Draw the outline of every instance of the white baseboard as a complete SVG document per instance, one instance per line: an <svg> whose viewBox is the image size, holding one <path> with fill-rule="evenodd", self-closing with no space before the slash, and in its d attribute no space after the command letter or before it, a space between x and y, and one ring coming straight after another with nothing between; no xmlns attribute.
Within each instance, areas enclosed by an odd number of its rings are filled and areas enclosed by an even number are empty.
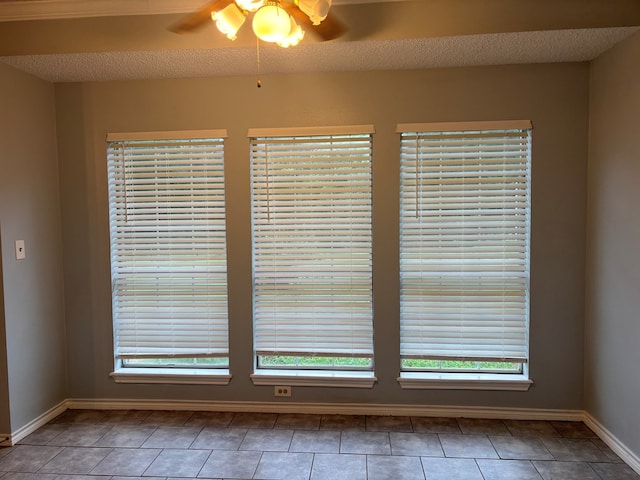
<svg viewBox="0 0 640 480"><path fill-rule="evenodd" d="M12 433L7 440L6 445L10 446L14 445L22 439L35 431L39 428L55 418L62 413L68 408L67 403L67 399L47 411L30 422Z"/></svg>
<svg viewBox="0 0 640 480"><path fill-rule="evenodd" d="M423 416L512 419L527 420L568 420L581 421L584 415L582 410L535 409L471 406L443 406L388 404L326 403L266 402L229 402L207 401L168 400L109 399L69 399L66 406L71 409L96 409L119 410L133 409L150 410L176 410L283 413L334 414L368 415Z"/></svg>
<svg viewBox="0 0 640 480"><path fill-rule="evenodd" d="M598 437L628 465L637 473L640 474L640 457L635 454L596 419L592 415L585 411L583 421Z"/></svg>

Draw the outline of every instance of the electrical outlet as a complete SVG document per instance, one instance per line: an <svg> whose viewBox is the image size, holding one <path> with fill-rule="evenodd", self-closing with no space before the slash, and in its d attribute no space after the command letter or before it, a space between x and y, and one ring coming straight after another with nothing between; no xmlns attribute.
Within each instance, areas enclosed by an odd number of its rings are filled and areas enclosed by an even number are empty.
<svg viewBox="0 0 640 480"><path fill-rule="evenodd" d="M291 387L289 386L275 386L274 389L274 396L279 397L291 397Z"/></svg>

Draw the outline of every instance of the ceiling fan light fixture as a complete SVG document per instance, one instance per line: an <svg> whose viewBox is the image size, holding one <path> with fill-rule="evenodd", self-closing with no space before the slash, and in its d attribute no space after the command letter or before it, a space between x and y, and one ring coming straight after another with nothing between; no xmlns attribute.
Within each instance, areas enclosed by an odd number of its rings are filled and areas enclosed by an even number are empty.
<svg viewBox="0 0 640 480"><path fill-rule="evenodd" d="M235 0L236 4L243 10L251 12L255 12L264 5L266 0Z"/></svg>
<svg viewBox="0 0 640 480"><path fill-rule="evenodd" d="M238 31L245 21L246 17L246 12L242 11L235 3L231 3L220 11L212 12L211 17L216 23L218 30L228 38L232 40L236 40Z"/></svg>
<svg viewBox="0 0 640 480"><path fill-rule="evenodd" d="M240 29L250 16L254 35L260 40L276 44L284 48L299 44L307 32L311 32L322 41L330 41L342 36L346 31L346 27L336 18L330 15L332 0L207 0L207 3L171 28L174 33L184 33L194 31L212 18L220 32L234 41ZM361 0L343 0L352 2ZM319 25L323 22L319 28L312 28Z"/></svg>
<svg viewBox="0 0 640 480"><path fill-rule="evenodd" d="M285 48L298 45L304 36L304 32L300 26L295 21L291 16L290 18L291 22L290 33L286 38L281 41L277 42L278 46Z"/></svg>
<svg viewBox="0 0 640 480"><path fill-rule="evenodd" d="M297 0L298 7L309 17L313 25L319 25L328 15L331 5L331 0Z"/></svg>
<svg viewBox="0 0 640 480"><path fill-rule="evenodd" d="M289 14L276 2L268 2L255 12L253 19L252 27L255 34L258 38L266 42L271 42L275 43L284 41L290 33L291 29L291 22Z"/></svg>

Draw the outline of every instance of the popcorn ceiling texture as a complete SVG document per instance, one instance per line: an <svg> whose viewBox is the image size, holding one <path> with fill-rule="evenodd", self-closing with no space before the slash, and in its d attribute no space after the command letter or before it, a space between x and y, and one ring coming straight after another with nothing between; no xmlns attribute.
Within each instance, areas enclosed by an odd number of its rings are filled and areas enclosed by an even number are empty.
<svg viewBox="0 0 640 480"><path fill-rule="evenodd" d="M418 39L319 43L302 45L288 49L270 46L260 46L260 73L277 73L411 69L508 64L570 62L590 61L616 43L640 30L639 26L614 28L542 31L475 35ZM75 82L223 76L256 74L256 48L230 48L220 49L177 50L10 56L0 57L0 61L50 82Z"/></svg>

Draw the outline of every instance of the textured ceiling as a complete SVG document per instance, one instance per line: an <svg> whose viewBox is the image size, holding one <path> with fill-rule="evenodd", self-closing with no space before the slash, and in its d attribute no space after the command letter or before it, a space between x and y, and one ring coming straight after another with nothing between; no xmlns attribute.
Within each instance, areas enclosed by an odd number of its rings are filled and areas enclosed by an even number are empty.
<svg viewBox="0 0 640 480"><path fill-rule="evenodd" d="M249 28L244 27L236 42L230 42L213 28L203 28L189 35L175 35L166 28L194 9L208 0L0 0L0 61L51 82L98 81L243 75L301 72L386 70L509 64L588 61L640 29L640 0L418 0L396 1L366 0L334 0L332 11L349 28L346 37L320 43L311 32L299 46L287 49L265 45L260 46L258 68L255 38Z"/></svg>
<svg viewBox="0 0 640 480"><path fill-rule="evenodd" d="M364 41L308 44L285 50L277 47L260 47L260 73L273 73L410 69L507 64L588 61L636 31L638 27L617 28L507 33L420 39ZM240 48L82 53L10 56L0 58L3 62L51 82L97 81L255 74L258 68L256 48Z"/></svg>
<svg viewBox="0 0 640 480"><path fill-rule="evenodd" d="M192 12L205 4L208 0L0 0L0 21L26 20L31 19L74 18L84 18L96 16L143 15L157 14L186 13ZM365 3L372 3L408 0L332 0L332 5L339 5Z"/></svg>

